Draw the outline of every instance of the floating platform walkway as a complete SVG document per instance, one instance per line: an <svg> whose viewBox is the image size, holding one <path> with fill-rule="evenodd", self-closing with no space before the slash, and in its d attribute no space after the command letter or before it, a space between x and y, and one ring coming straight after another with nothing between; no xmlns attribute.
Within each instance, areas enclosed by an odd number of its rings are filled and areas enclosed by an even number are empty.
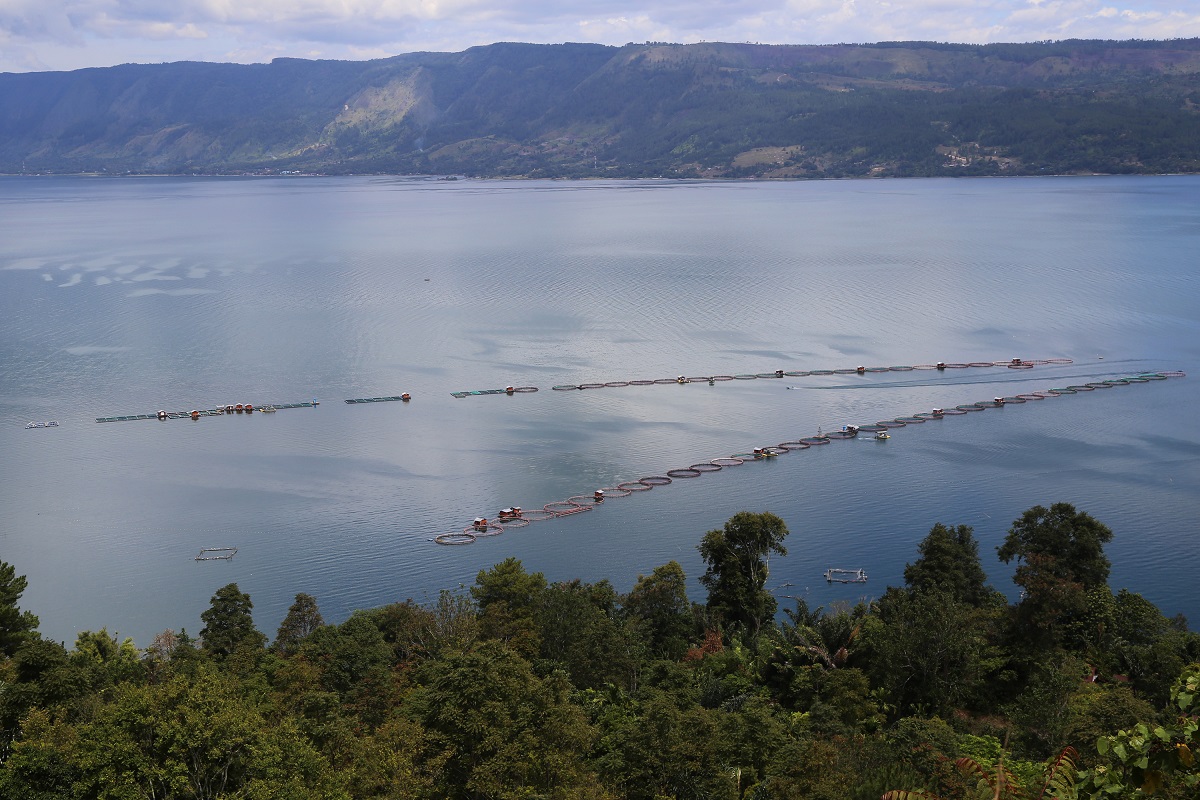
<svg viewBox="0 0 1200 800"><path fill-rule="evenodd" d="M480 538L498 535L506 529L524 527L532 522L552 519L589 511L609 500L667 485L678 479L688 479L742 465L750 461L771 461L786 453L828 445L833 441L853 439L860 433L880 432L990 409L1099 390L1185 377L1180 370L1135 375L1072 385L960 405L950 408L939 408L862 425L846 425L840 430L782 442L774 446L756 447L750 452L721 457L666 471L661 475L652 475L596 490L590 495L578 495L546 504L541 508L528 511L515 507L501 510L496 519L478 518L468 527L431 537L431 541L444 545L469 545ZM831 569L826 571L826 579L832 582L866 582L866 573L862 570Z"/></svg>
<svg viewBox="0 0 1200 800"><path fill-rule="evenodd" d="M408 393L404 393L396 396L389 396L369 398L347 399L343 402L347 404L360 404L398 401L403 402L407 402L411 400L411 395Z"/></svg>
<svg viewBox="0 0 1200 800"><path fill-rule="evenodd" d="M472 396L497 395L512 395L518 393L533 393L539 391L537 387L530 386L516 387L510 386L503 389L494 389L461 391L451 392L451 396L460 399Z"/></svg>
<svg viewBox="0 0 1200 800"><path fill-rule="evenodd" d="M734 374L735 375L681 376L670 378L564 384L551 387L555 391L585 390L634 386L665 385L676 384L681 385L698 383L712 385L716 383L738 380L775 379L786 377L798 377L840 375L859 375L920 370L935 370L940 371L971 368L1003 367L1010 369L1031 369L1037 366L1071 364L1071 359L1062 358L1027 360L1019 358L984 362L939 362L932 364L881 366L857 366L852 368L822 369L799 371L777 370L773 372Z"/></svg>
<svg viewBox="0 0 1200 800"><path fill-rule="evenodd" d="M238 548L234 547L220 547L216 548L202 548L194 560L199 561L230 560L236 555Z"/></svg>
<svg viewBox="0 0 1200 800"><path fill-rule="evenodd" d="M154 413L95 418L97 423L141 420L196 419L202 417L221 416L229 414L236 414L269 413L280 410L298 408L310 408L320 404L318 400L304 402L256 405L252 404L245 404L227 405L209 409L171 412L161 411Z"/></svg>

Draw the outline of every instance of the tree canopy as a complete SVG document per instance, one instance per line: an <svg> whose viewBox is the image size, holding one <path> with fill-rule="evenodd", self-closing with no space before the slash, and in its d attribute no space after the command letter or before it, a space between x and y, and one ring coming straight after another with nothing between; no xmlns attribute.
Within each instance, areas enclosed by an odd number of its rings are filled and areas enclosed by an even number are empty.
<svg viewBox="0 0 1200 800"><path fill-rule="evenodd" d="M267 638L255 628L252 613L253 605L249 595L241 591L235 582L218 589L211 599L211 607L201 614L201 619L205 624L200 633L204 649L219 659L227 657L239 649L263 647Z"/></svg>
<svg viewBox="0 0 1200 800"><path fill-rule="evenodd" d="M14 566L0 560L0 656L10 656L35 632L40 620L29 611L22 611L19 607L18 602L27 587L26 577L16 575Z"/></svg>
<svg viewBox="0 0 1200 800"><path fill-rule="evenodd" d="M1078 512L1070 503L1055 503L1048 509L1039 505L1027 510L1014 522L998 552L999 559L1007 564L1015 559L1017 563L1013 581L1025 591L1017 610L1025 632L1029 637L1048 637L1053 641L1062 636L1066 625L1084 614L1088 591L1107 585L1110 563L1102 548L1114 537L1110 529L1084 512Z"/></svg>
<svg viewBox="0 0 1200 800"><path fill-rule="evenodd" d="M24 627L11 652L0 652L0 798L30 800L619 800L996 800L1195 799L1197 786L1200 637L1138 595L1107 587L1103 526L1065 505L1030 509L1009 532L1014 559L1083 552L1094 563L1071 580L1085 589L1082 605L1057 622L1058 636L1029 639L1021 607L984 586L973 533L965 526L934 525L900 586L886 587L877 600L814 608L798 597L778 620L767 582L769 556L785 555L783 519L744 511L701 538L707 605L689 602L685 572L677 561L660 565L622 594L609 581L548 580L513 557L479 572L472 586L444 592L427 607L410 600L352 613L340 623L324 624L314 597L298 594L269 650L253 624L251 599L233 583L219 589L203 612L203 640L164 630L144 651L105 628L79 633L71 650ZM25 582L3 569L13 606Z"/></svg>
<svg viewBox="0 0 1200 800"><path fill-rule="evenodd" d="M771 513L739 512L726 522L723 529L706 532L698 548L708 568L699 581L708 591L707 607L721 619L756 633L773 618L777 608L777 600L764 588L769 575L769 558L771 554L787 555L783 542L789 531L783 520Z"/></svg>

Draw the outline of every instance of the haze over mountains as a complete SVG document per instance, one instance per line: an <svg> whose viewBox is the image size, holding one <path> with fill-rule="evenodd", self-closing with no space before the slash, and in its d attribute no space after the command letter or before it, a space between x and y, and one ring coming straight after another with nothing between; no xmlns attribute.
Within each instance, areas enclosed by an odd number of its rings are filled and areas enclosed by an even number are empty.
<svg viewBox="0 0 1200 800"><path fill-rule="evenodd" d="M1200 172L1200 39L1164 41L1070 41L1021 44L966 45L910 42L859 45L795 46L736 44L542 45L501 43L454 53L413 53L376 61L311 61L283 59L260 65L193 63L130 65L55 73L0 74L0 172L8 173L209 174L304 172L550 177L700 177L821 178L825 177Z"/></svg>

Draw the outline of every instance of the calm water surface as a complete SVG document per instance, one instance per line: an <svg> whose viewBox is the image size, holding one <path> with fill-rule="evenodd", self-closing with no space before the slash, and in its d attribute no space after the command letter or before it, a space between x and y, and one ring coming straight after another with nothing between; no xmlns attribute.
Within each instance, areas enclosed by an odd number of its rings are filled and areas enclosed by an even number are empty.
<svg viewBox="0 0 1200 800"><path fill-rule="evenodd" d="M698 539L739 510L774 511L790 525L789 556L772 560L772 586L817 605L875 595L897 582L933 523L974 525L992 584L1012 595L1011 570L993 556L1012 521L1031 505L1068 501L1114 528L1112 582L1200 622L1200 380L1200 177L908 180L773 184L494 182L375 179L0 179L0 556L30 578L22 606L40 615L44 634L70 642L78 630L106 627L145 644L162 628L197 630L213 590L233 580L252 595L259 627L272 635L297 591L316 595L327 620L406 597L425 602L510 555L556 579L611 580L619 591L669 559L681 561L700 600ZM890 442L842 441L611 500L595 510L452 548L430 539L514 503L527 509L593 489L853 423L1152 370L1183 370L1191 376L1027 403L894 430ZM819 376L559 392L550 386L635 379L1011 359L1072 358L1069 365ZM319 398L319 407L233 417L96 424L96 417ZM868 585L826 585L826 567L866 568ZM539 393L453 398L450 392L537 385ZM194 562L200 547L238 546L233 562ZM413 402L347 406L342 400L404 393ZM28 421L58 420L59 428L25 430Z"/></svg>

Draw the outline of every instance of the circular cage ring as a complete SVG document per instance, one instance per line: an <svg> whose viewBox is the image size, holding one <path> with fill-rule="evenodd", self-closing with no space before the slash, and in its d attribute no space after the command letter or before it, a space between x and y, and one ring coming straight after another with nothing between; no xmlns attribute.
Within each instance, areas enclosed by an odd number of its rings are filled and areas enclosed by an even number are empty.
<svg viewBox="0 0 1200 800"><path fill-rule="evenodd" d="M521 512L521 518L531 522L544 521L555 518L554 512L547 511L544 509L535 509Z"/></svg>
<svg viewBox="0 0 1200 800"><path fill-rule="evenodd" d="M578 389L596 389L605 387L605 383L585 383L579 385Z"/></svg>
<svg viewBox="0 0 1200 800"><path fill-rule="evenodd" d="M672 483L672 478L662 475L653 475L650 476L639 478L637 482L649 487L667 485Z"/></svg>
<svg viewBox="0 0 1200 800"><path fill-rule="evenodd" d="M719 471L723 468L719 465L708 462L699 462L699 463L688 466L688 469L704 473L709 473Z"/></svg>
<svg viewBox="0 0 1200 800"><path fill-rule="evenodd" d="M711 460L710 464L721 468L738 466L744 463L743 459L732 457L719 457Z"/></svg>
<svg viewBox="0 0 1200 800"><path fill-rule="evenodd" d="M629 381L614 381L610 382L606 382L604 385L605 387L614 388L626 387L630 385Z"/></svg>
<svg viewBox="0 0 1200 800"><path fill-rule="evenodd" d="M829 444L830 440L823 436L819 437L807 437L799 440L802 444L806 444L810 446L817 446Z"/></svg>
<svg viewBox="0 0 1200 800"><path fill-rule="evenodd" d="M686 468L682 468L669 470L665 474L672 479L687 478L693 478L698 477L702 474L702 470L694 469L690 467Z"/></svg>
<svg viewBox="0 0 1200 800"><path fill-rule="evenodd" d="M570 512L575 509L583 507L578 503L568 500L562 501L553 501L546 504L542 509L557 516L565 512Z"/></svg>
<svg viewBox="0 0 1200 800"><path fill-rule="evenodd" d="M443 545L462 545L474 543L477 538L475 534L465 531L456 531L440 534L434 537L434 541L438 544Z"/></svg>
<svg viewBox="0 0 1200 800"><path fill-rule="evenodd" d="M576 390L582 388L578 385L556 385L552 386L552 390L557 391L565 391Z"/></svg>
<svg viewBox="0 0 1200 800"><path fill-rule="evenodd" d="M516 387L512 390L516 393L534 393L538 391L538 387L532 386L525 386L521 387Z"/></svg>
<svg viewBox="0 0 1200 800"><path fill-rule="evenodd" d="M807 449L811 446L801 441L795 440L793 441L788 441L782 442L777 445L777 448L783 449L789 451L795 451Z"/></svg>
<svg viewBox="0 0 1200 800"><path fill-rule="evenodd" d="M618 483L616 488L631 492L647 491L654 487L644 484L639 481L630 481L628 482Z"/></svg>

